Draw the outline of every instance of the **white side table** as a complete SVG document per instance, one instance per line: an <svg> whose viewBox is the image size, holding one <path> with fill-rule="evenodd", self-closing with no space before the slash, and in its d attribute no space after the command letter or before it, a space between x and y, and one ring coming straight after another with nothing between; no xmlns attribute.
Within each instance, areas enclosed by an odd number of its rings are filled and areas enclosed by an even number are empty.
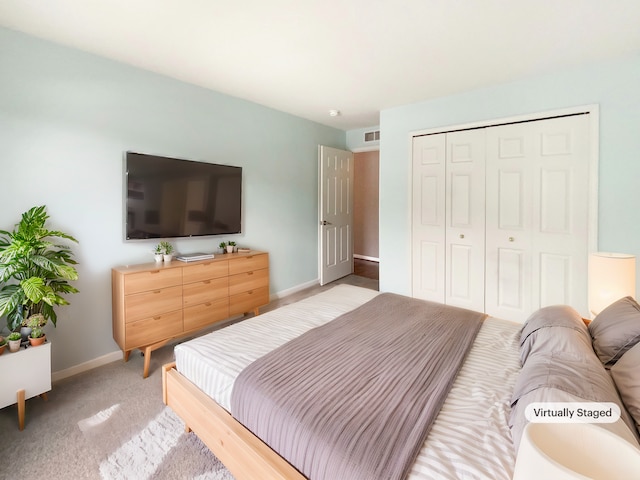
<svg viewBox="0 0 640 480"><path fill-rule="evenodd" d="M34 347L30 346L26 348L21 347L20 351L11 353L7 349L0 357L0 409L13 404L18 404L18 415L19 429L24 430L25 406L26 399L39 395L46 400L46 392L51 391L51 343L47 341L44 345Z"/></svg>

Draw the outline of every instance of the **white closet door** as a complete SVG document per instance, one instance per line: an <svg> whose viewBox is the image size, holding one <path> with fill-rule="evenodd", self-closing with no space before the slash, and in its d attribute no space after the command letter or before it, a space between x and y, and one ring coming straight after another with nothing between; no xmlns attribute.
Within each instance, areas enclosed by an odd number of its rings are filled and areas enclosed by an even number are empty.
<svg viewBox="0 0 640 480"><path fill-rule="evenodd" d="M413 137L412 160L413 166L412 209L412 297L444 303L445 299L445 190L446 134L438 134Z"/></svg>
<svg viewBox="0 0 640 480"><path fill-rule="evenodd" d="M586 270L588 239L588 203L589 139L588 115L574 116L487 128L486 189L487 214L486 221L486 312L491 315L517 321L524 321L532 312L541 307L554 304L567 304L586 314Z"/></svg>
<svg viewBox="0 0 640 480"><path fill-rule="evenodd" d="M484 311L485 251L485 135L484 128L450 133L446 133L446 207L445 254L446 259L445 276L445 303L478 311Z"/></svg>

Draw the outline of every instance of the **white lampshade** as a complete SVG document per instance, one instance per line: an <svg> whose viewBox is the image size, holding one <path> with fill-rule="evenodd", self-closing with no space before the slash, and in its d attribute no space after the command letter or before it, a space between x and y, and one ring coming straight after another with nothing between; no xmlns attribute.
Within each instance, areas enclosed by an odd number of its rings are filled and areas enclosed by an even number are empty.
<svg viewBox="0 0 640 480"><path fill-rule="evenodd" d="M605 308L621 298L628 296L635 296L636 282L636 268L634 255L615 253L597 252L590 254L588 279L589 289L588 295L590 312L594 316L598 314Z"/></svg>
<svg viewBox="0 0 640 480"><path fill-rule="evenodd" d="M638 478L640 470L640 450L621 437L602 427L587 423L528 423L522 436L517 456L513 480L528 480L551 479L558 480L581 479L598 479L602 480Z"/></svg>

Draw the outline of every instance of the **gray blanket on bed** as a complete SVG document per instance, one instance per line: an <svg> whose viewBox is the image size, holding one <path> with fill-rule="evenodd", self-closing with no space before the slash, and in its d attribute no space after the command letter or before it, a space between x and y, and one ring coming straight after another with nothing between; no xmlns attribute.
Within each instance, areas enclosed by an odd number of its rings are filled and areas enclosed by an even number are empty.
<svg viewBox="0 0 640 480"><path fill-rule="evenodd" d="M479 313L384 292L363 305L322 326L309 331L252 363L236 378L231 399L232 415L311 480L347 480L402 479L407 475L486 315Z"/></svg>

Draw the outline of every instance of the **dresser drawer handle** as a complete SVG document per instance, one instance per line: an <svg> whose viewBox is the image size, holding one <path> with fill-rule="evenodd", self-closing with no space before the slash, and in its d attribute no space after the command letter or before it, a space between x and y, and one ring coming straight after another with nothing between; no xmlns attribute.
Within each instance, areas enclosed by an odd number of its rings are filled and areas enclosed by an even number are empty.
<svg viewBox="0 0 640 480"><path fill-rule="evenodd" d="M249 290L247 293L251 295L252 293L253 295L253 290Z"/></svg>
<svg viewBox="0 0 640 480"><path fill-rule="evenodd" d="M154 290L153 293L156 294L160 294L161 292L161 290Z"/></svg>
<svg viewBox="0 0 640 480"><path fill-rule="evenodd" d="M209 284L212 282L210 280L206 280L202 282L205 284Z"/></svg>
<svg viewBox="0 0 640 480"><path fill-rule="evenodd" d="M157 274L161 271L157 270L153 270L155 271L151 271L148 273L153 274Z"/></svg>
<svg viewBox="0 0 640 480"><path fill-rule="evenodd" d="M159 316L154 316L153 319L155 320L159 320L163 317Z"/></svg>
<svg viewBox="0 0 640 480"><path fill-rule="evenodd" d="M247 271L247 275L252 275L255 273L252 271L248 272Z"/></svg>

